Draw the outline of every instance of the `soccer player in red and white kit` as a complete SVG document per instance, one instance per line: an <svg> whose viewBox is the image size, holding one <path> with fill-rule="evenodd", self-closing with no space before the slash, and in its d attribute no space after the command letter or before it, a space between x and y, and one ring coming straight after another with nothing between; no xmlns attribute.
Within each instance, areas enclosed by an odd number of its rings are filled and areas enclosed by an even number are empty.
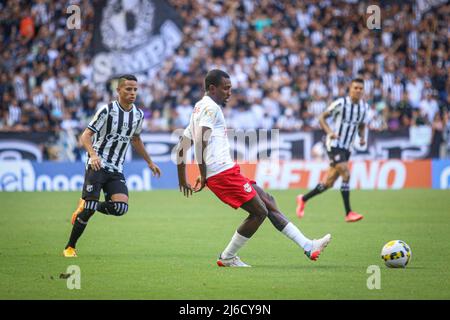
<svg viewBox="0 0 450 320"><path fill-rule="evenodd" d="M241 208L248 212L248 216L237 229L228 245L220 255L217 264L222 267L250 267L237 256L238 250L244 246L264 221L267 216L274 227L301 247L308 258L316 261L320 254L331 240L331 235L327 234L323 238L311 240L304 236L301 231L282 214L278 208L274 198L262 189L253 181L241 175L239 166L231 158L225 120L221 107L226 104L231 94L231 83L229 75L222 70L214 69L207 73L204 83L206 93L202 99L196 103L188 126L181 137L177 147L177 166L180 191L187 197L191 196L193 192L199 192L207 185L212 192L221 200L235 209ZM186 180L186 154L193 142L194 146L194 154L200 170L200 174L193 188Z"/></svg>

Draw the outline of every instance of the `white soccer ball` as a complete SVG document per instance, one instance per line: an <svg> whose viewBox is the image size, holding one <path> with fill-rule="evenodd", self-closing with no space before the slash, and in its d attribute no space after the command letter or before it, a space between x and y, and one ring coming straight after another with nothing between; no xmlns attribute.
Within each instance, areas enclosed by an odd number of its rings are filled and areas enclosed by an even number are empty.
<svg viewBox="0 0 450 320"><path fill-rule="evenodd" d="M410 248L404 241L400 240L393 240L386 243L382 249L381 257L385 262L386 266L392 268L405 268L411 259L412 255L412 252Z"/></svg>

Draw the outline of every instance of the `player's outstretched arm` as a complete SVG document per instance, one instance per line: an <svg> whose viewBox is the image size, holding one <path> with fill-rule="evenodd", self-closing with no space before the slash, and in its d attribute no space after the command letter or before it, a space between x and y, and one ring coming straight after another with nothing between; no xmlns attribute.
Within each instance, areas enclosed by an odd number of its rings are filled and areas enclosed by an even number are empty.
<svg viewBox="0 0 450 320"><path fill-rule="evenodd" d="M80 141L82 145L88 153L90 158L90 164L94 171L100 170L101 168L101 160L94 149L92 143L92 137L97 133L88 128L86 128L80 137Z"/></svg>
<svg viewBox="0 0 450 320"><path fill-rule="evenodd" d="M193 190L191 186L187 181L186 175L186 171L187 153L190 148L192 144L192 140L187 137L182 135L176 147L177 165L178 179L180 192L182 192L187 197L192 196Z"/></svg>
<svg viewBox="0 0 450 320"><path fill-rule="evenodd" d="M136 151L140 156L144 158L152 172L153 176L155 176L160 177L162 173L161 172L160 168L155 164L153 162L151 158L148 154L145 149L145 147L139 135L134 135L131 141L132 144Z"/></svg>

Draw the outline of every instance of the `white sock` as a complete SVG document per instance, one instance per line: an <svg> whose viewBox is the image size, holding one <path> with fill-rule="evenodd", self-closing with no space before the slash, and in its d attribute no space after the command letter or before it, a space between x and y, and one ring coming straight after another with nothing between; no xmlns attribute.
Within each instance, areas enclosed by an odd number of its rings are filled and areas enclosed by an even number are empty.
<svg viewBox="0 0 450 320"><path fill-rule="evenodd" d="M307 251L311 250L312 246L312 241L303 235L302 233L293 223L289 222L286 226L281 232L296 243L302 248L306 251Z"/></svg>
<svg viewBox="0 0 450 320"><path fill-rule="evenodd" d="M226 259L232 258L232 257L236 256L237 253L240 248L242 248L249 239L241 235L236 231L233 236L230 242L221 255L221 258Z"/></svg>

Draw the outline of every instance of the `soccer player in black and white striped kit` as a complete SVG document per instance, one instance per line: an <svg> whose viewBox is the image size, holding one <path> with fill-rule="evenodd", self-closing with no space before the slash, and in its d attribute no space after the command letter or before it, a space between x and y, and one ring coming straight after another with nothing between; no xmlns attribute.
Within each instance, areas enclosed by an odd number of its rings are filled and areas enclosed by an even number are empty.
<svg viewBox="0 0 450 320"><path fill-rule="evenodd" d="M86 165L85 179L82 194L78 207L72 215L72 222L73 226L70 238L63 252L64 257L77 257L75 246L77 241L82 234L89 220L96 210L106 215L123 216L128 210L128 191L125 178L122 172L125 155L131 141L131 143L139 155L143 157L154 176L160 176L162 172L147 153L140 137L144 115L134 104L137 93L137 78L132 75L124 75L119 78L117 87L118 99L99 109L80 138L82 143L88 154L88 159ZM99 202L100 193L103 188L105 202Z"/></svg>
<svg viewBox="0 0 450 320"><path fill-rule="evenodd" d="M364 81L360 78L356 78L351 81L348 96L341 97L332 102L324 112L319 116L320 125L326 133L326 148L330 161L330 165L326 181L318 184L315 188L305 195L298 195L296 213L299 218L303 218L305 205L310 199L332 187L340 175L342 179L341 192L345 209L347 222L353 222L361 220L363 216L351 210L350 203L350 192L349 187L350 175L348 166L348 162L351 153L350 150L357 133L360 138L360 146L366 145L364 134L367 120L368 104L361 99L363 94L364 86ZM331 116L333 120L333 128L330 128L326 120Z"/></svg>

